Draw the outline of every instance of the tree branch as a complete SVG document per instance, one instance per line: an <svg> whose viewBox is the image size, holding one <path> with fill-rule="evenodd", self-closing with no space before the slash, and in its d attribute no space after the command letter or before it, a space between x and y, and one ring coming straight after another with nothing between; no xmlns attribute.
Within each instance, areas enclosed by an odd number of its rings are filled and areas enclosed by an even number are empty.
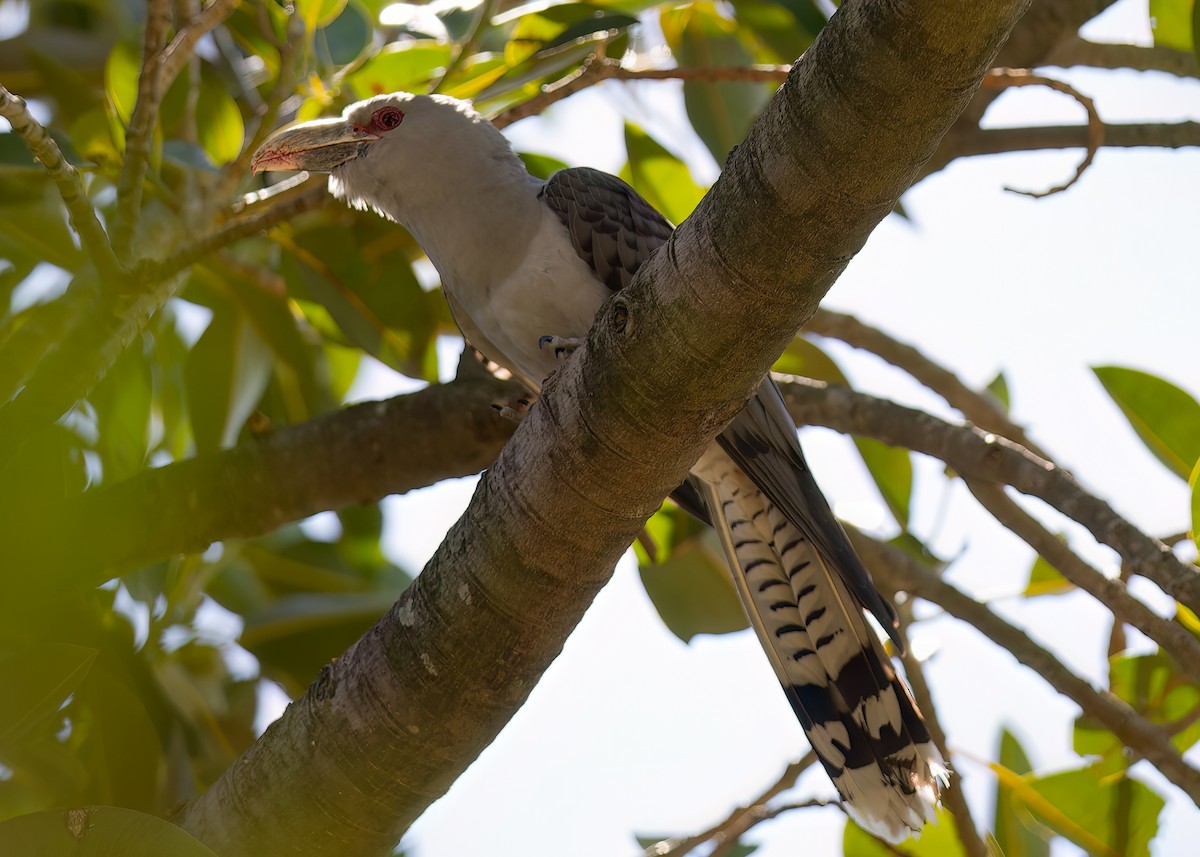
<svg viewBox="0 0 1200 857"><path fill-rule="evenodd" d="M1012 654L1018 661L1034 670L1059 693L1075 701L1083 711L1102 723L1128 747L1157 767L1162 774L1200 806L1200 772L1185 762L1165 731L1133 710L1127 703L1106 691L1099 690L1072 672L1048 650L1040 646L1022 631L1004 621L987 607L950 585L902 550L873 540L851 529L849 533L856 549L868 564L877 580L887 580L889 586L906 591L942 607L949 614L966 622Z"/></svg>
<svg viewBox="0 0 1200 857"><path fill-rule="evenodd" d="M1200 676L1200 641L1181 625L1159 616L1130 594L1123 581L1107 577L1087 563L1008 496L1000 485L968 478L965 483L981 505L999 522L1026 542L1069 581L1091 595L1106 606L1116 618L1139 629L1172 656L1186 674Z"/></svg>
<svg viewBox="0 0 1200 857"><path fill-rule="evenodd" d="M859 434L930 455L947 463L961 476L1010 485L1025 494L1039 498L1085 527L1097 541L1114 549L1129 565L1132 572L1148 579L1195 612L1200 605L1200 574L1194 566L1181 562L1166 545L1140 531L1105 502L1086 491L1069 474L1010 441L969 426L955 426L929 414L843 388L791 376L780 385L790 410L798 423L824 426L844 433Z"/></svg>
<svg viewBox="0 0 1200 857"><path fill-rule="evenodd" d="M906 649L901 658L913 697L924 718L933 741L950 767L949 782L941 794L942 803L949 812L960 842L967 857L989 857L990 851L980 835L962 787L962 772L954 768L947 735L942 725L930 686L926 679L921 661L915 654L911 645L906 645ZM897 607L901 612L905 626L904 635L907 644L906 630L911 620L911 600ZM884 594L894 601L895 591L882 584Z"/></svg>
<svg viewBox="0 0 1200 857"><path fill-rule="evenodd" d="M368 402L245 441L233 449L145 471L125 481L91 491L55 510L0 524L7 531L0 540L0 568L6 569L8 589L55 593L69 587L92 587L119 573L176 554L202 551L218 540L253 537L321 511L371 502L445 479L477 473L492 462L514 425L496 415L490 404L524 391L517 383L488 378L437 385L383 402ZM23 578L24 569L38 567L37 577ZM68 540L54 533L72 533Z"/></svg>
<svg viewBox="0 0 1200 857"><path fill-rule="evenodd" d="M954 136L953 145L954 157L966 157L1024 151L1071 148L1086 148L1088 131L1085 126L1068 125L1010 128L984 129L977 128ZM1108 124L1104 126L1104 146L1108 148L1149 147L1177 148L1200 146L1200 123L1188 121L1178 123Z"/></svg>
<svg viewBox="0 0 1200 857"><path fill-rule="evenodd" d="M793 787L801 774L815 763L818 757L811 751L803 757L788 765L777 781L748 803L735 809L720 822L701 832L687 837L667 839L655 843L644 850L643 857L684 857L706 842L713 841L719 845L728 842L735 842L747 830L763 819L767 803L775 797Z"/></svg>
<svg viewBox="0 0 1200 857"><path fill-rule="evenodd" d="M807 332L840 340L856 348L867 350L904 371L941 397L971 422L983 429L1003 435L1043 458L1048 458L1028 437L1022 427L1013 422L992 398L968 387L952 372L926 356L912 345L895 339L883 331L846 314L820 309L804 328Z"/></svg>
<svg viewBox="0 0 1200 857"><path fill-rule="evenodd" d="M240 0L212 0L200 13L181 28L163 51L159 63L158 74L160 79L159 84L163 93L168 89L184 65L193 54L195 45L201 38L224 20L240 2Z"/></svg>
<svg viewBox="0 0 1200 857"><path fill-rule="evenodd" d="M740 67L690 67L663 69L630 69L622 67L619 61L595 53L579 67L555 82L544 87L537 95L494 116L491 121L500 129L527 117L540 114L554 103L584 89L607 80L673 80L707 82L784 82L793 66L787 65L755 65Z"/></svg>
<svg viewBox="0 0 1200 857"><path fill-rule="evenodd" d="M117 185L117 203L113 226L113 241L118 257L127 260L141 202L142 186L148 161L151 136L158 114L159 104L167 91L158 72L159 58L167 43L167 34L171 21L168 0L147 0L147 11L142 54L142 64L139 72L137 98L126 130L124 160Z"/></svg>
<svg viewBox="0 0 1200 857"><path fill-rule="evenodd" d="M1005 188L1012 192L1037 198L1042 198L1066 190L1077 182L1092 162L1098 149L1104 144L1104 126L1095 107L1093 100L1064 82L1034 74L1024 69L994 69L984 78L984 89L997 90L1028 86L1043 86L1070 96L1083 106L1087 114L1087 139L1085 156L1078 165L1074 176L1064 183L1039 192L1017 190L1010 187Z"/></svg>
<svg viewBox="0 0 1200 857"><path fill-rule="evenodd" d="M977 84L1024 4L955 1L935 4L851 3L843 5L774 97L700 208L641 270L634 284L604 305L587 342L556 374L482 481L468 510L394 609L323 674L248 753L180 816L181 824L226 857L263 853L387 853L410 823L443 793L518 709L643 523L747 398L831 284L913 180Z"/></svg>
<svg viewBox="0 0 1200 857"><path fill-rule="evenodd" d="M64 158L57 144L27 110L25 101L0 84L0 114L11 123L13 131L23 139L36 160L40 162L56 185L69 213L71 223L80 238L82 244L102 280L110 283L118 280L123 273L104 230L85 192L78 172Z"/></svg>
<svg viewBox="0 0 1200 857"><path fill-rule="evenodd" d="M1158 46L1149 47L1125 44L1095 43L1077 36L1063 42L1043 60L1042 65L1063 67L1086 66L1113 70L1126 69L1141 71L1160 71L1180 77L1200 77L1200 66L1194 53Z"/></svg>

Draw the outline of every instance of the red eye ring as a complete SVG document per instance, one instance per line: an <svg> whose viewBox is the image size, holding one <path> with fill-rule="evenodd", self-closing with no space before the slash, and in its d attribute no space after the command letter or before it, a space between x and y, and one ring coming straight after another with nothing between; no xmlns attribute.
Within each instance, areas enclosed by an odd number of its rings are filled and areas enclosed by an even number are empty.
<svg viewBox="0 0 1200 857"><path fill-rule="evenodd" d="M399 126L403 120L405 113L399 109L394 107L385 107L376 111L372 116L372 124L381 131L389 131Z"/></svg>

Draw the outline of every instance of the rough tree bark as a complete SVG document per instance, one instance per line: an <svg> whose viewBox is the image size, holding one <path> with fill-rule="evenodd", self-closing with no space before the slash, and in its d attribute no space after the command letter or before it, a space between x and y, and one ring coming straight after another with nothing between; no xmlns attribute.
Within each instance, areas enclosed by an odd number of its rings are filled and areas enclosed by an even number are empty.
<svg viewBox="0 0 1200 857"><path fill-rule="evenodd" d="M711 193L629 291L606 304L585 348L568 362L482 481L470 506L416 582L385 617L333 665L208 792L181 812L179 823L222 854L296 853L383 854L491 741L524 700L646 518L741 404L835 279L928 160L942 135L972 96L1002 41L1025 8L1021 0L993 4L865 2L844 5L769 105Z"/></svg>

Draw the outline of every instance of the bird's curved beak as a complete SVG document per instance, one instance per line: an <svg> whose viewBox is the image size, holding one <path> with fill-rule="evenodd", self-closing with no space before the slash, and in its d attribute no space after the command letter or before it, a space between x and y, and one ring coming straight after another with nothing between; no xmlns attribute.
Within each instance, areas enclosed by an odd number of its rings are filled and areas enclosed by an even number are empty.
<svg viewBox="0 0 1200 857"><path fill-rule="evenodd" d="M361 126L352 124L341 118L315 120L295 125L275 133L265 141L255 153L251 164L254 174L265 170L288 171L330 172L338 166L358 156L363 145L378 140L380 136Z"/></svg>

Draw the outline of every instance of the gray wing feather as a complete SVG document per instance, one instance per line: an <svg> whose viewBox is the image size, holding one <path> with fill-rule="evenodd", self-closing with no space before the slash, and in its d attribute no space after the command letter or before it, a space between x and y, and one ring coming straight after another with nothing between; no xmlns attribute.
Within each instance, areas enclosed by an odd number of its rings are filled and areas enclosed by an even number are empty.
<svg viewBox="0 0 1200 857"><path fill-rule="evenodd" d="M901 649L894 609L877 591L867 570L858 558L814 480L801 451L794 424L773 381L766 379L748 405L717 439L723 448L760 488L811 541L842 578L858 602L873 613ZM587 168L572 168L556 172L539 192L543 202L561 218L577 254L592 267L601 281L614 291L626 287L651 253L669 239L674 227L626 182L603 172ZM697 497L684 490L678 492L685 508L696 506Z"/></svg>
<svg viewBox="0 0 1200 857"><path fill-rule="evenodd" d="M571 168L554 173L539 193L543 203L558 215L568 232L572 245L579 256L592 267L601 281L615 292L629 285L638 269L656 249L668 240L673 230L672 225L627 183L612 175L588 168Z"/></svg>

